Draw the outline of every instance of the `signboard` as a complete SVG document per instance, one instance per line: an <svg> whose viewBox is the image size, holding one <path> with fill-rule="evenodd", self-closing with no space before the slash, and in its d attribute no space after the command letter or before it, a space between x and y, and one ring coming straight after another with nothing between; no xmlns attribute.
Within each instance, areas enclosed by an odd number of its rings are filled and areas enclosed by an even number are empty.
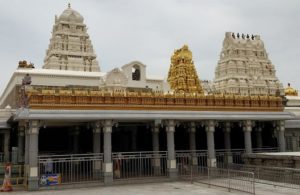
<svg viewBox="0 0 300 195"><path fill-rule="evenodd" d="M40 179L40 183L41 185L45 185L50 186L57 185L61 184L61 174L46 174L42 175Z"/></svg>

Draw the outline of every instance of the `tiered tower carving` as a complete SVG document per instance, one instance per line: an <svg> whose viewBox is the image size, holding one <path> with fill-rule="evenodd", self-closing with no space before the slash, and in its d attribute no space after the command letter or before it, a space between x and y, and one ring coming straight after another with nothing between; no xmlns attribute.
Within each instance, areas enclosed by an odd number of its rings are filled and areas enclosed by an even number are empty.
<svg viewBox="0 0 300 195"><path fill-rule="evenodd" d="M274 66L269 59L262 40L261 40L259 35L246 35L237 33L236 35L230 32L226 32L222 50L220 56L215 72L214 87L217 93L237 94L244 95L284 95L283 86L279 81L275 74L276 72Z"/></svg>
<svg viewBox="0 0 300 195"><path fill-rule="evenodd" d="M171 62L169 71L168 76L168 82L169 84L171 89L176 93L198 93L203 94L203 91L195 68L194 63L192 59L192 53L189 49L187 45L185 45L180 49L178 49L174 51L174 53L171 58Z"/></svg>
<svg viewBox="0 0 300 195"><path fill-rule="evenodd" d="M101 70L100 69L93 48L91 41L87 33L87 29L85 24L83 23L84 19L79 13L71 8L69 3L68 9L64 10L63 12L59 17L55 16L55 23L53 27L52 36L46 55L43 68L48 69L68 70L79 71L97 72Z"/></svg>

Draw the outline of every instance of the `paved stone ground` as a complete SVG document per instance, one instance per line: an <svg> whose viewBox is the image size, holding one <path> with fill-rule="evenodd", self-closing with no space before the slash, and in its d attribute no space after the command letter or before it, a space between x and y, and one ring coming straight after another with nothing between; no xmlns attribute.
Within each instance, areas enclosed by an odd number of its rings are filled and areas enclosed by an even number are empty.
<svg viewBox="0 0 300 195"><path fill-rule="evenodd" d="M12 195L10 194L19 195L76 195L80 195L84 194L91 195L97 195L101 194L106 195L154 195L199 195L229 195L246 194L246 193L234 191L228 193L227 189L215 187L208 188L207 185L199 184L192 184L184 182L168 182L164 183L137 184L123 185L106 186L96 187L82 188L74 189L52 190L43 190L35 192L19 191L4 193L0 193L2 195ZM289 195L300 195L300 190L296 190L284 188L275 187L268 185L256 184L256 195L283 195L281 194Z"/></svg>

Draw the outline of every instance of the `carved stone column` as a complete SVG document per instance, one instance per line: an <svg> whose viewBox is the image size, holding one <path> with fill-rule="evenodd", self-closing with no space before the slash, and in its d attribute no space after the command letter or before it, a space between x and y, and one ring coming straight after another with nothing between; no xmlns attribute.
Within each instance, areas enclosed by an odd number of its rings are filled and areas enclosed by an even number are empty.
<svg viewBox="0 0 300 195"><path fill-rule="evenodd" d="M244 135L245 151L247 154L252 153L252 143L251 138L252 126L252 122L249 120L248 120L244 122L244 128L243 126Z"/></svg>
<svg viewBox="0 0 300 195"><path fill-rule="evenodd" d="M30 140L29 131L29 127L27 124L25 127L25 149L24 160L26 165L30 164L29 163L29 150Z"/></svg>
<svg viewBox="0 0 300 195"><path fill-rule="evenodd" d="M285 152L286 150L285 135L285 121L278 121L278 128L277 126L278 132L278 143L279 151L281 152Z"/></svg>
<svg viewBox="0 0 300 195"><path fill-rule="evenodd" d="M154 154L154 160L152 165L154 170L154 173L158 175L160 174L160 166L159 149L159 125L161 124L154 124L154 126L152 128L152 146Z"/></svg>
<svg viewBox="0 0 300 195"><path fill-rule="evenodd" d="M93 153L100 153L101 151L101 122L97 121L99 122L95 122L93 126Z"/></svg>
<svg viewBox="0 0 300 195"><path fill-rule="evenodd" d="M197 158L195 154L196 154L196 127L195 122L191 122L190 124L189 133L189 139L190 149L192 153L192 165L198 165L198 163Z"/></svg>
<svg viewBox="0 0 300 195"><path fill-rule="evenodd" d="M38 171L38 138L40 125L38 120L33 120L29 122L29 127L27 132L29 136L29 159L29 166L28 185L28 189L31 190L38 190L38 184L39 180Z"/></svg>
<svg viewBox="0 0 300 195"><path fill-rule="evenodd" d="M19 124L18 129L18 162L20 163L24 162L24 143L25 139L24 141L25 131L25 124Z"/></svg>
<svg viewBox="0 0 300 195"><path fill-rule="evenodd" d="M100 154L99 154L101 151L101 123L102 122L98 121L93 124L93 153L95 153L95 160L93 162L93 172L94 178L100 178L101 174L101 165L102 161L98 158Z"/></svg>
<svg viewBox="0 0 300 195"><path fill-rule="evenodd" d="M256 140L257 146L255 147L259 148L262 148L263 144L262 143L262 127L259 126L256 130Z"/></svg>
<svg viewBox="0 0 300 195"><path fill-rule="evenodd" d="M177 170L175 154L174 134L175 130L175 121L173 120L167 120L166 122L167 128L166 126L167 137L167 141L168 157L168 161L167 165L168 169L169 177L173 179L177 177Z"/></svg>
<svg viewBox="0 0 300 195"><path fill-rule="evenodd" d="M112 120L104 120L103 123L104 144L103 146L104 158L103 173L104 171L104 183L107 185L111 184L113 181L113 173L112 154L111 137L113 122Z"/></svg>
<svg viewBox="0 0 300 195"><path fill-rule="evenodd" d="M216 164L215 145L214 141L215 123L215 121L214 120L211 120L207 121L206 129L207 141L208 157L207 162L207 166L210 167L214 167L218 166Z"/></svg>
<svg viewBox="0 0 300 195"><path fill-rule="evenodd" d="M226 160L225 162L230 163L234 162L233 161L231 149L231 126L230 122L225 122L225 126L223 130L224 134L224 144L226 151L226 156L225 154Z"/></svg>

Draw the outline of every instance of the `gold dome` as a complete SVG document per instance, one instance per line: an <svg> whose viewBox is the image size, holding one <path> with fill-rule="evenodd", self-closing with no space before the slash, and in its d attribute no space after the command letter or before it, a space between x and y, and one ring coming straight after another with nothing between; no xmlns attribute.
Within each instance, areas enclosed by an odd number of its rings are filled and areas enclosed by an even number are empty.
<svg viewBox="0 0 300 195"><path fill-rule="evenodd" d="M298 91L291 87L290 84L291 83L288 83L288 87L284 89L285 95L286 96L298 96Z"/></svg>

